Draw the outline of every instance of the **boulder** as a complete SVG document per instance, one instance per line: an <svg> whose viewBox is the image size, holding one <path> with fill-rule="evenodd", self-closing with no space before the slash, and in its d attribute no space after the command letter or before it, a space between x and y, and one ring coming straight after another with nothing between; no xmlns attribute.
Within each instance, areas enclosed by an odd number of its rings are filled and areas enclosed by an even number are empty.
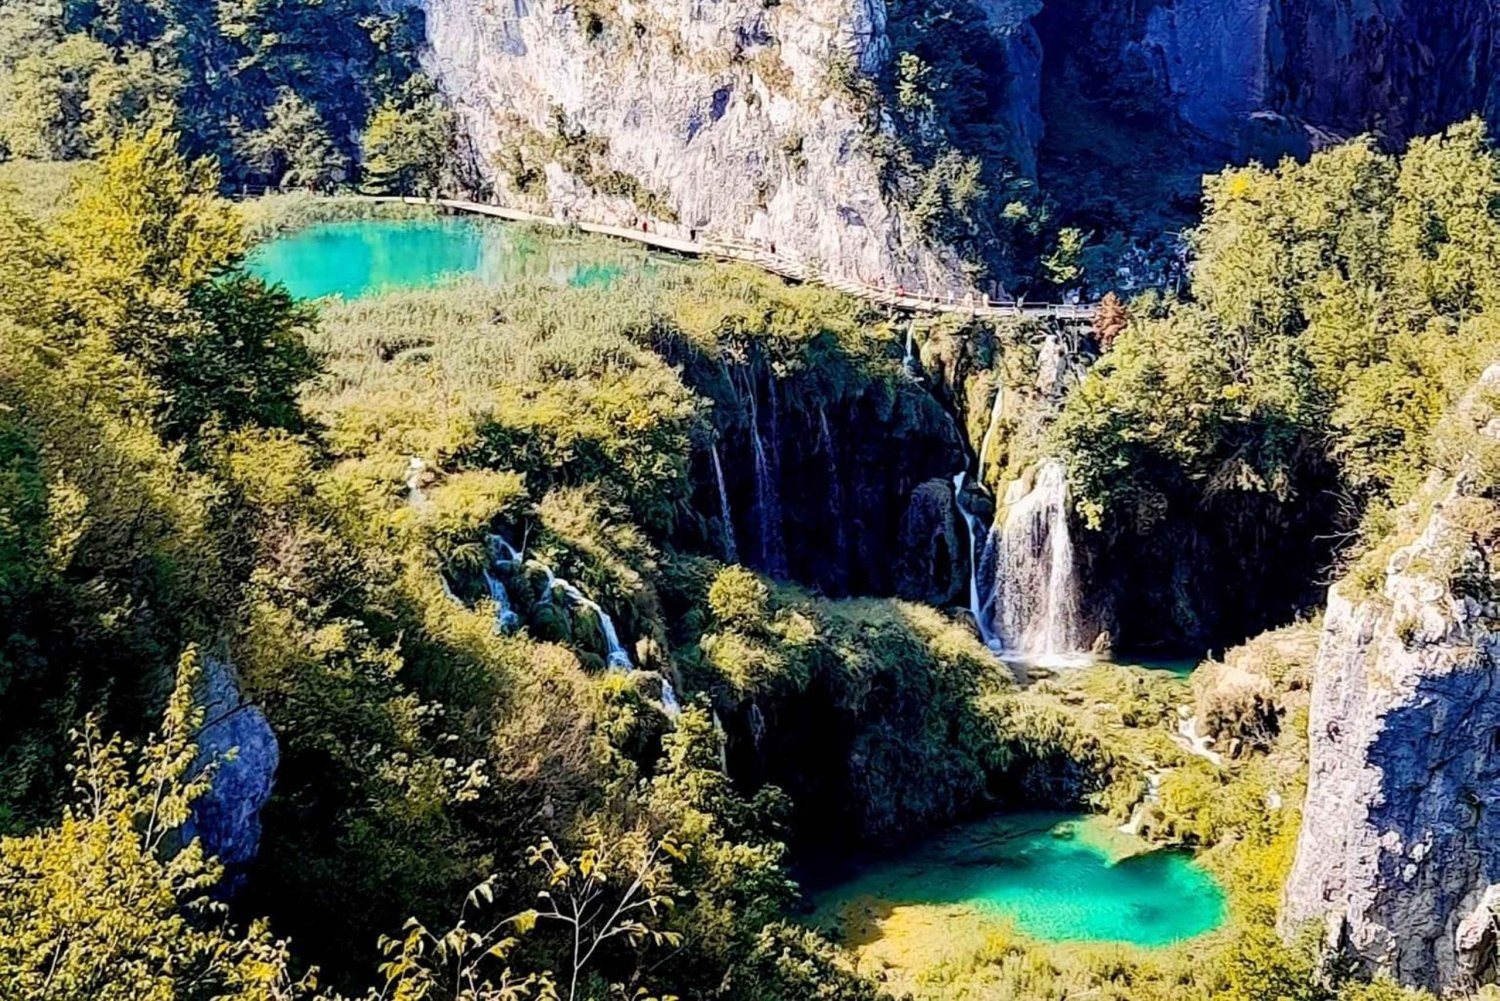
<svg viewBox="0 0 1500 1001"><path fill-rule="evenodd" d="M210 788L193 803L191 814L181 833L185 841L197 837L208 854L217 858L225 866L225 876L219 889L227 895L236 891L243 882L245 870L258 851L261 833L260 813L271 796L279 760L279 743L262 710L244 700L232 665L222 658L204 658L201 697L206 719L197 737L198 755L195 769L213 767Z"/></svg>

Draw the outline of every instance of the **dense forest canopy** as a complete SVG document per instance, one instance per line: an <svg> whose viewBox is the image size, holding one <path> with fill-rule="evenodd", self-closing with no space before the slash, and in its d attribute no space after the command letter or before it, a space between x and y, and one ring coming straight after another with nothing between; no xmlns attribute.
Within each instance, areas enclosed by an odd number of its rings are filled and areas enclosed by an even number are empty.
<svg viewBox="0 0 1500 1001"><path fill-rule="evenodd" d="M1426 995L1323 963L1316 936L1275 926L1300 820L1318 588L1332 568L1371 588L1426 481L1461 474L1491 492L1497 463L1455 416L1500 344L1500 160L1478 122L1385 153L1372 139L1208 177L1184 290L1107 301L1091 331L958 317L917 324L866 301L737 266L679 261L588 283L465 281L308 305L246 268L255 242L311 223L426 218L419 209L350 198L227 199L258 186L436 192L453 176L454 117L415 64L421 9L362 0L0 0L0 160L0 323L0 997L296 999L871 1001L898 996L1270 1001L1397 1001ZM1030 806L1091 810L1200 857L1228 894L1223 927L1156 954L995 934L976 955L909 977L862 963L856 934L811 928L800 879L825 864L900 845L967 817ZM1116 664L1025 684L975 634L954 510L958 468L998 521L1004 488L1050 457L1064 463L1084 560L1153 607L1182 597L1169 563L1194 545L1237 610L1208 630L1221 647L1276 626L1211 664L1205 677L1236 676L1235 692ZM951 18L901 3L891 67L877 79L834 73L867 110L885 164L921 232L976 257L991 239L1053 288L1076 286L1092 262L1084 233L1064 230L1004 147L998 83L972 71L989 56L972 7ZM732 488L768 507L760 465L782 464L789 537L733 541ZM271 738L216 756L213 695L252 705ZM1236 747L1227 767L1179 740L1188 698ZM236 824L216 826L210 804L259 775L267 798ZM931 565L893 555L897 536L938 541ZM1074 348L1041 390L1046 351Z"/></svg>
<svg viewBox="0 0 1500 1001"><path fill-rule="evenodd" d="M407 4L393 9L367 0L219 3L164 2L137 0L74 3L70 0L7 0L0 8L0 155L36 159L75 159L93 156L128 127L170 122L183 135L188 153L214 157L224 169L226 182L321 187L353 178L361 135L383 106L411 111L430 99L430 89L416 70L416 49L422 33L421 8Z"/></svg>

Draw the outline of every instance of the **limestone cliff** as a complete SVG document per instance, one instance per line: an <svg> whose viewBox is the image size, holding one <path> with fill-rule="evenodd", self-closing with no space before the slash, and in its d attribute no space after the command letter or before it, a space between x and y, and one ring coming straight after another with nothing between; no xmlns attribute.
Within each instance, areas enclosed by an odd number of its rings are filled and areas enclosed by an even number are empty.
<svg viewBox="0 0 1500 1001"><path fill-rule="evenodd" d="M1283 923L1288 934L1307 921L1327 921L1329 944L1345 952L1369 972L1382 970L1407 983L1442 988L1465 986L1492 963L1494 921L1488 911L1489 888L1500 881L1500 598L1495 558L1500 552L1500 517L1493 463L1499 429L1492 395L1500 386L1500 365L1487 372L1478 393L1462 408L1458 421L1470 423L1466 453L1456 478L1430 483L1427 494L1407 511L1412 541L1392 553L1379 572L1344 581L1331 591L1315 675L1309 721L1310 771L1304 822L1286 895Z"/></svg>
<svg viewBox="0 0 1500 1001"><path fill-rule="evenodd" d="M1332 138L1373 131L1395 141L1431 132L1471 114L1495 110L1492 89L1500 14L1489 0L1156 0L1123 6L1100 0L1047 0L1040 20L1047 57L1060 65L1070 63L1086 81L1085 91L1124 106L1175 116L1201 135L1249 155L1273 145L1316 147Z"/></svg>
<svg viewBox="0 0 1500 1001"><path fill-rule="evenodd" d="M508 201L528 203L543 211L631 226L646 223L658 231L750 241L862 280L917 288L961 290L966 286L955 258L923 242L904 222L883 191L880 165L871 146L873 110L851 82L879 73L889 56L883 0L500 0L425 0L429 45L428 68L458 111L480 171Z"/></svg>
<svg viewBox="0 0 1500 1001"><path fill-rule="evenodd" d="M1336 138L1374 130L1396 143L1478 112L1494 112L1500 14L1489 0L1047 0L950 0L937 7L892 0L395 0L426 12L426 67L457 110L478 182L512 202L551 214L759 244L846 277L937 292L967 289L971 276L944 238L958 239L967 260L1004 261L998 206L987 204L969 236L939 236L923 219L935 196L908 151L932 142L933 121L897 112L893 68L909 45L923 50L927 66L947 60L930 82L959 153L986 161L984 186L1000 190L1009 171L1033 175L1050 134L1065 152L1041 182L1079 200L1057 173L1083 170L1075 151L1109 150L1097 134L1121 122L1142 145L1167 151L1152 171L1183 174L1184 199L1200 174L1232 159L1306 153ZM931 44L930 25L946 18L966 25L962 38L984 35L983 45ZM1162 201L1174 196L1154 190L1140 197Z"/></svg>

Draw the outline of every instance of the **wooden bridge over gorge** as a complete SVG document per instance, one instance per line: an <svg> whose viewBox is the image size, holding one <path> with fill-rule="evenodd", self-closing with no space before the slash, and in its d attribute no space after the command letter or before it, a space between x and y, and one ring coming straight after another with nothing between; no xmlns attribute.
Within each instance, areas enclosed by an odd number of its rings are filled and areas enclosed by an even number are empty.
<svg viewBox="0 0 1500 1001"><path fill-rule="evenodd" d="M932 295L878 285L827 272L817 264L749 243L710 238L693 240L640 229L557 218L491 204L454 199L393 196L363 196L371 200L437 206L451 211L547 226L566 226L586 232L637 242L653 248L684 255L745 262L795 282L817 284L901 311L999 318L1055 319L1070 323L1092 322L1098 307L1094 304L1064 304L1001 300L975 295Z"/></svg>

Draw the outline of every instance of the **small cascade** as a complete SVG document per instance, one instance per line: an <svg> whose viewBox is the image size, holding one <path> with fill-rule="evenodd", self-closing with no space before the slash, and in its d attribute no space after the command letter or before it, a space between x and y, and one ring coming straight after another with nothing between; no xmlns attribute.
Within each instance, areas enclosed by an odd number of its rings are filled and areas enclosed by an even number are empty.
<svg viewBox="0 0 1500 1001"><path fill-rule="evenodd" d="M711 455L717 486L720 505L720 515L723 527L725 556L726 562L733 564L739 562L738 550L729 497L726 486L717 441L711 444Z"/></svg>
<svg viewBox="0 0 1500 1001"><path fill-rule="evenodd" d="M416 455L409 458L406 478L404 482L408 492L408 503L415 508L423 507L427 502L427 497L421 486L422 479L427 467L425 461Z"/></svg>
<svg viewBox="0 0 1500 1001"><path fill-rule="evenodd" d="M711 714L712 727L718 746L718 753L721 772L727 775L729 771L727 759L727 735L721 719L716 709L712 709Z"/></svg>
<svg viewBox="0 0 1500 1001"><path fill-rule="evenodd" d="M499 535L491 534L487 538L491 561L495 566L516 567L522 563L522 554L512 546L509 542Z"/></svg>
<svg viewBox="0 0 1500 1001"><path fill-rule="evenodd" d="M671 680L664 673L662 676L661 701L663 709L670 718L677 718L681 713L681 704Z"/></svg>
<svg viewBox="0 0 1500 1001"><path fill-rule="evenodd" d="M550 589L555 592L561 592L573 606L585 608L593 613L598 619L607 651L606 664L611 669L629 669L633 664L627 652L621 644L611 617L595 602L582 593L577 587L568 581L554 576L549 568L548 573Z"/></svg>
<svg viewBox="0 0 1500 1001"><path fill-rule="evenodd" d="M1197 716L1192 715L1190 707L1179 707L1179 724L1177 734L1173 737L1179 745L1190 754L1204 758L1216 767L1223 767L1224 762L1223 756L1212 748L1214 738L1199 732Z"/></svg>
<svg viewBox="0 0 1500 1001"><path fill-rule="evenodd" d="M629 655L621 643L612 619L599 604L588 597L572 583L555 575L551 568L539 562L535 564L546 573L547 583L543 591L543 600L551 600L554 593L561 593L572 606L586 608L597 617L607 653L606 663L610 669L628 669L633 665ZM501 568L520 567L524 556L500 535L491 535L487 538L491 565L484 570L483 576L492 598L497 604L497 630L508 631L519 624L519 619L511 609L507 593L497 573ZM502 624L507 614L514 624L508 626Z"/></svg>
<svg viewBox="0 0 1500 1001"><path fill-rule="evenodd" d="M509 634L520 626L519 616L513 611L504 585L487 566L482 572L487 590L496 607L495 632L503 634Z"/></svg>
<svg viewBox="0 0 1500 1001"><path fill-rule="evenodd" d="M766 723L758 704L751 702L748 712L748 725L754 748L759 752L766 730Z"/></svg>
<svg viewBox="0 0 1500 1001"><path fill-rule="evenodd" d="M1024 481L1013 482L1007 492L1004 521L991 530L991 543L995 548L995 606L998 636L1004 649L1020 658L1042 663L1071 660L1085 654L1082 632L1080 586L1069 526L1068 496L1065 465L1056 459L1044 461L1037 470L1031 490L1023 493Z"/></svg>
<svg viewBox="0 0 1500 1001"><path fill-rule="evenodd" d="M520 557L501 536L491 534L487 538L488 565L481 572L488 593L496 607L494 631L499 634L509 634L521 626L521 619L514 611L504 584L499 575L500 569L519 565ZM444 580L445 589L448 583Z"/></svg>
<svg viewBox="0 0 1500 1001"><path fill-rule="evenodd" d="M760 434L755 388L753 383L747 396L750 412L750 431L755 470L756 504L759 531L760 569L774 577L785 578L788 572L781 530L781 512L779 494L779 463L774 465ZM774 447L775 409L773 404L772 412L773 442ZM769 381L774 387L774 377Z"/></svg>
<svg viewBox="0 0 1500 1001"><path fill-rule="evenodd" d="M1132 836L1141 836L1145 820L1151 808L1160 802L1160 789L1163 772L1153 771L1147 774L1148 790L1143 800L1136 805L1128 821L1116 829L1122 833Z"/></svg>
<svg viewBox="0 0 1500 1001"><path fill-rule="evenodd" d="M921 365L916 353L915 330L915 318L909 320L906 332L903 359L903 368L908 375L914 378L921 377Z"/></svg>
<svg viewBox="0 0 1500 1001"><path fill-rule="evenodd" d="M819 407L818 413L820 425L820 447L827 459L829 474L829 487L827 497L827 509L832 521L834 536L832 550L842 559L844 555L845 544L842 508L842 487L837 464L837 453L833 442L831 430L824 408Z"/></svg>

